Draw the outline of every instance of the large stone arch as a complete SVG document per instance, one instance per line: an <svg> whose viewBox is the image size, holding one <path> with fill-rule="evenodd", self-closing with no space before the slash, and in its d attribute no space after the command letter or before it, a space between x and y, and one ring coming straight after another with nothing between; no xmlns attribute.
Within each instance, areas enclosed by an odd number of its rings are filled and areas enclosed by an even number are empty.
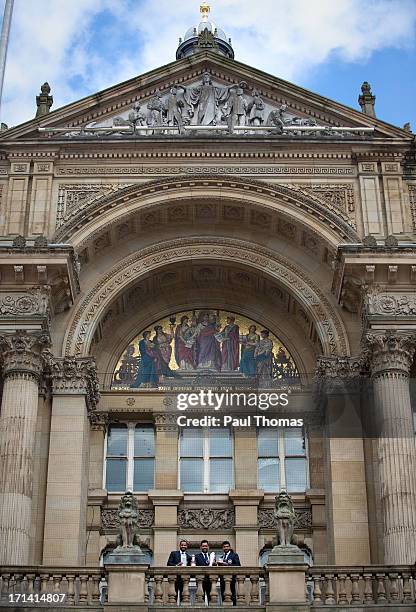
<svg viewBox="0 0 416 612"><path fill-rule="evenodd" d="M299 187L270 183L237 177L220 177L209 175L198 177L183 176L172 178L160 178L156 180L126 186L121 183L107 193L87 198L60 220L62 224L56 229L55 240L59 242L70 241L79 252L87 242L139 211L148 209L161 204L199 200L205 201L220 200L232 203L246 203L279 215L305 228L312 229L331 249L336 249L340 242L356 242L360 241L351 218L343 211L322 198Z"/></svg>
<svg viewBox="0 0 416 612"><path fill-rule="evenodd" d="M138 251L119 262L103 276L95 286L80 300L69 323L62 347L63 355L88 356L96 325L106 308L113 300L142 276L167 264L186 261L194 259L238 262L253 270L264 271L287 289L309 314L315 325L325 355L349 355L350 351L347 333L340 317L326 296L307 274L280 254L259 245L236 239L221 239L217 237L191 238L170 240Z"/></svg>

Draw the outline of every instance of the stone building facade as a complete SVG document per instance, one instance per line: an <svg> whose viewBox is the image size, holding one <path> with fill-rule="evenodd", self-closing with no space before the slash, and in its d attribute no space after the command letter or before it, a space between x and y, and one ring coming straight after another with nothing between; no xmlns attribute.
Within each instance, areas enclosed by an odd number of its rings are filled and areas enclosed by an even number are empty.
<svg viewBox="0 0 416 612"><path fill-rule="evenodd" d="M154 566L161 566L183 536L195 550L205 536L215 550L228 538L246 566L259 566L267 557L275 531L274 498L284 484L292 496L298 516L295 535L310 565L414 564L416 557L416 464L411 387L416 341L416 162L414 134L375 118L375 98L366 83L359 100L362 111L349 108L236 61L229 40L204 17L199 27L186 33L175 62L51 112L50 88L43 86L35 119L0 133L0 338L2 349L2 394L0 418L0 566L99 567L114 544L117 530L116 510L123 492L132 486L139 501L142 546ZM275 344L268 389L292 388L289 415L304 414L306 426L293 432L293 444L276 428L263 445L257 428L236 427L221 433L224 452L214 452L209 430L202 432L194 455L177 424L176 393L221 383L247 389L249 378L242 373L241 355L228 371L179 362L177 337L171 340L153 383L139 349L143 331L161 325L163 333L175 335L185 315L201 326L206 312L224 329L230 312L244 334L267 329ZM370 414L381 421L381 436L367 436L362 419ZM349 400L359 393L358 411L349 407ZM342 401L342 417L332 419ZM192 351L197 339L182 348Z"/></svg>

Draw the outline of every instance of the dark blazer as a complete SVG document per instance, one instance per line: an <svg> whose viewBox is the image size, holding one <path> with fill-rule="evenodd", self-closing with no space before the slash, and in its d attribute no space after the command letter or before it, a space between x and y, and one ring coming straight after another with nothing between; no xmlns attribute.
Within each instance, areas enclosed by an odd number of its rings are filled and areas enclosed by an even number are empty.
<svg viewBox="0 0 416 612"><path fill-rule="evenodd" d="M240 560L238 554L231 550L228 555L227 560L227 565L232 566L241 566ZM221 559L223 557L220 557L220 561ZM224 566L222 567L227 567L225 566Z"/></svg>
<svg viewBox="0 0 416 612"><path fill-rule="evenodd" d="M195 559L196 566L209 566L209 562L210 552L206 553L208 554L208 562L206 561L204 556L202 552L196 554Z"/></svg>
<svg viewBox="0 0 416 612"><path fill-rule="evenodd" d="M169 556L167 563L167 566L177 566L181 561L181 552L179 551L172 551ZM189 566L191 562L191 555L187 553L186 552L187 560L187 565Z"/></svg>

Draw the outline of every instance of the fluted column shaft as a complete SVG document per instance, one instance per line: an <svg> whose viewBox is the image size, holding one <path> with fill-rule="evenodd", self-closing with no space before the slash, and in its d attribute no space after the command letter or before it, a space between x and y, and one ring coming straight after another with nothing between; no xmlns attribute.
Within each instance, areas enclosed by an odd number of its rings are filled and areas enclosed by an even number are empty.
<svg viewBox="0 0 416 612"><path fill-rule="evenodd" d="M384 526L384 560L386 564L414 564L416 557L416 449L409 384L409 372L416 345L416 335L393 333L386 334L367 334L371 350L371 361L376 417L379 434L377 448L381 493L381 503Z"/></svg>
<svg viewBox="0 0 416 612"><path fill-rule="evenodd" d="M0 339L3 350L4 367L3 365L4 383L0 419L0 564L25 565L29 563L30 534L31 528L35 434L37 417L39 380L42 367L42 359L40 350L42 345L41 338L34 335L17 334L9 336L4 336Z"/></svg>

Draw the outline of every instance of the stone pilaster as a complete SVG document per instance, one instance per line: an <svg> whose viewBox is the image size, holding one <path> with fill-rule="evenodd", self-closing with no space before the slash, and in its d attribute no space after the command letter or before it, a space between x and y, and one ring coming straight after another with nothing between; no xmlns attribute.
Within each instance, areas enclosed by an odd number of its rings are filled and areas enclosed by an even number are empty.
<svg viewBox="0 0 416 612"><path fill-rule="evenodd" d="M94 360L90 358L74 358L52 359L50 364L53 394L48 471L48 480L46 500L43 563L53 565L84 565L86 560L87 512L89 460L89 441L90 429L88 417L94 420L95 411L99 397L98 385Z"/></svg>
<svg viewBox="0 0 416 612"><path fill-rule="evenodd" d="M359 410L361 373L363 369L363 357L321 357L317 364L317 380L320 400L324 406L325 416L326 478L326 494L327 498L329 555L328 560L329 564L350 565L364 565L370 563L370 553L364 447L362 425Z"/></svg>
<svg viewBox="0 0 416 612"><path fill-rule="evenodd" d="M0 419L0 564L17 565L29 564L30 536L32 512L33 476L35 436L37 416L39 383L43 366L43 350L50 340L47 334L18 332L13 334L0 336L0 343L2 350L4 383Z"/></svg>
<svg viewBox="0 0 416 612"><path fill-rule="evenodd" d="M409 385L409 373L416 347L416 332L369 332L366 337L373 382L374 399L378 432L377 449L384 534L384 563L389 564L414 564L416 557L416 450Z"/></svg>
<svg viewBox="0 0 416 612"><path fill-rule="evenodd" d="M155 458L155 489L166 489L173 490L177 488L178 482L178 437L177 414L162 413L164 414L155 414L156 447Z"/></svg>

